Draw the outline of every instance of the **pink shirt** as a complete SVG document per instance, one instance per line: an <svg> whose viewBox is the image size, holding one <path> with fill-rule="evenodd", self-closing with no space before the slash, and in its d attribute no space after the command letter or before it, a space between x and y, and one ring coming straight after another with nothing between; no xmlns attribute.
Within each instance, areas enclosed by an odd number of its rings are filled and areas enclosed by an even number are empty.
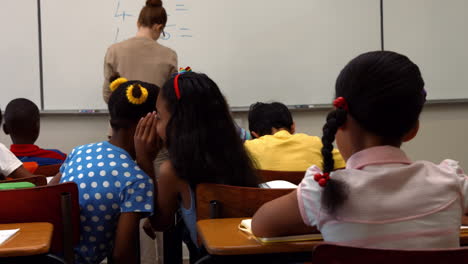
<svg viewBox="0 0 468 264"><path fill-rule="evenodd" d="M315 226L320 230L326 241L361 247L388 248L442 248L459 247L459 232L462 214L468 212L468 182L466 177L456 161L450 160L445 160L439 165L424 161L411 162L403 151L398 148L387 146L380 146L367 149L354 154L347 162L346 169L333 172L330 177L345 182L349 188L348 199L335 215L329 215L321 206L322 189L314 179L314 175L321 172L319 168L315 166L309 168L304 179L298 187L298 198L301 215L306 225Z"/></svg>

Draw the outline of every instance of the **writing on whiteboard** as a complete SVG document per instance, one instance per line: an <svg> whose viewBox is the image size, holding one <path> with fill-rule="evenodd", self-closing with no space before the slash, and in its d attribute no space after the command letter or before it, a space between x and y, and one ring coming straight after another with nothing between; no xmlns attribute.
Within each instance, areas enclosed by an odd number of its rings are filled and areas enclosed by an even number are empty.
<svg viewBox="0 0 468 264"><path fill-rule="evenodd" d="M168 41L175 38L179 38L181 39L194 37L191 28L186 25L178 24L177 17L180 16L186 16L190 14L190 9L189 5L184 2L187 0L178 0L176 1L167 1L169 2L165 7L168 14L168 19L170 23L166 25L165 29L163 34L161 34L160 40L164 41ZM137 16L133 13L134 11L129 12L126 8L125 2L129 2L127 4L134 4L134 0L116 0L115 3L116 4L115 9L113 16L116 22L114 32L114 43L121 41L130 36L125 36L120 27L125 24L130 23L135 24Z"/></svg>

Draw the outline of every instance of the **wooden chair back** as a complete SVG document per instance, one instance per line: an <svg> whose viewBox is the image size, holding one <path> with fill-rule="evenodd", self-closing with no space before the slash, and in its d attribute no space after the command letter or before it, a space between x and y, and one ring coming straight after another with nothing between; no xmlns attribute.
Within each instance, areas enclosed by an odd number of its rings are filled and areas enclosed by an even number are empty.
<svg viewBox="0 0 468 264"><path fill-rule="evenodd" d="M22 178L8 180L4 180L0 181L0 183L5 183L22 182L28 182L32 183L37 186L42 186L47 185L47 181L46 177L37 175L38 176L34 176Z"/></svg>
<svg viewBox="0 0 468 264"><path fill-rule="evenodd" d="M39 187L31 188L0 191L0 201L2 201L0 208L0 223L48 222L54 225L51 247L51 253L65 254L69 251L79 242L79 229L80 221L79 216L78 189L76 184L72 182L55 185L48 185Z"/></svg>
<svg viewBox="0 0 468 264"><path fill-rule="evenodd" d="M276 180L285 180L297 185L301 182L305 175L305 171L276 171L262 170L258 170L258 178L259 176L261 182L266 182Z"/></svg>
<svg viewBox="0 0 468 264"><path fill-rule="evenodd" d="M352 247L336 245L334 244L324 243L317 246L314 250L312 256L312 263L329 264L372 264L376 263L383 264L412 264L416 263L433 264L458 263L468 263L468 248L441 249L427 250L404 250L382 249L375 249Z"/></svg>
<svg viewBox="0 0 468 264"><path fill-rule="evenodd" d="M252 217L257 210L265 203L272 200L289 193L293 191L292 189L268 189L232 186L217 184L198 184L196 190L197 221L200 220L212 218L227 218L248 217Z"/></svg>
<svg viewBox="0 0 468 264"><path fill-rule="evenodd" d="M53 176L57 175L62 164L55 164L53 165L49 165L39 166L36 170L34 174L39 175L49 176Z"/></svg>

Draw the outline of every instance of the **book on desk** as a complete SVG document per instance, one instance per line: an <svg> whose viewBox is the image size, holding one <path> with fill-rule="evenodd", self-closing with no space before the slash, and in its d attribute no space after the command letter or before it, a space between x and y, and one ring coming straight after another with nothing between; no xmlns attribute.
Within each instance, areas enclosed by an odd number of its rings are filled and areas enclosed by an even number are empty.
<svg viewBox="0 0 468 264"><path fill-rule="evenodd" d="M263 244L267 244L285 242L296 242L305 241L324 240L320 233L300 235L289 236L273 237L266 238L258 237L254 235L251 229L251 219L243 219L238 226L239 230L247 233L253 237L258 241ZM462 235L468 235L468 226L461 226L460 231Z"/></svg>
<svg viewBox="0 0 468 264"><path fill-rule="evenodd" d="M258 241L263 244L277 243L282 242L297 242L304 241L319 240L323 240L322 234L318 233L312 234L298 235L290 236L272 237L266 238L262 237L258 237L253 234L251 228L251 219L243 219L239 225L239 229L251 235Z"/></svg>

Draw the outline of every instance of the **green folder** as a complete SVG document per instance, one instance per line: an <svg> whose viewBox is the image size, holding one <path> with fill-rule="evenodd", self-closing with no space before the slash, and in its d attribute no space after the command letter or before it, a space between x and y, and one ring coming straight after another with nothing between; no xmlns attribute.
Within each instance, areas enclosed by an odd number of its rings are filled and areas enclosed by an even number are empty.
<svg viewBox="0 0 468 264"><path fill-rule="evenodd" d="M0 183L0 190L18 189L25 188L29 188L34 187L36 186L32 183L28 182L15 182L11 183Z"/></svg>

